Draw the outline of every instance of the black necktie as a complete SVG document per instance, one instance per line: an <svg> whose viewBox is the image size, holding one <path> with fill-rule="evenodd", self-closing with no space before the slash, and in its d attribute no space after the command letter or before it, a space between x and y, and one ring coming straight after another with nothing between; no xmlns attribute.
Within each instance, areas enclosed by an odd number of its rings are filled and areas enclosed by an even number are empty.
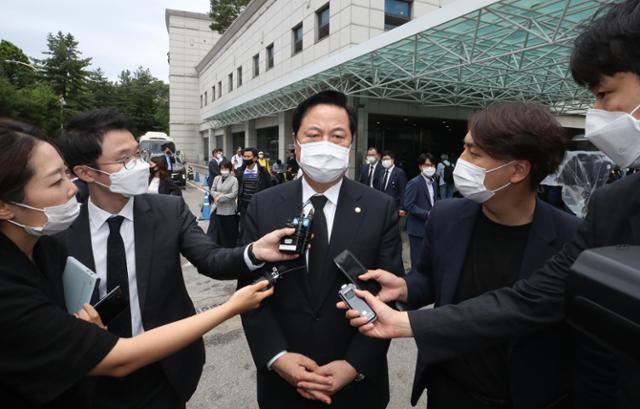
<svg viewBox="0 0 640 409"><path fill-rule="evenodd" d="M370 165L368 176L367 183L369 186L372 186L372 179L373 175L374 165Z"/></svg>
<svg viewBox="0 0 640 409"><path fill-rule="evenodd" d="M327 200L326 196L314 196L310 199L314 209L313 221L311 229L313 234L311 246L309 253L309 270L311 289L316 290L321 286L326 264L326 259L329 245L328 242L328 235L327 224L323 208Z"/></svg>
<svg viewBox="0 0 640 409"><path fill-rule="evenodd" d="M385 169L385 173L384 175L382 184L381 189L382 191L386 191L386 187L388 180L389 172L388 168L386 171Z"/></svg>
<svg viewBox="0 0 640 409"><path fill-rule="evenodd" d="M107 220L110 231L107 242L107 291L110 291L118 285L119 285L124 296L129 300L129 294L128 275L126 261L126 253L124 243L120 233L120 228L124 219L124 216L115 216ZM131 337L132 333L130 308L128 308L109 324L109 331L122 337Z"/></svg>

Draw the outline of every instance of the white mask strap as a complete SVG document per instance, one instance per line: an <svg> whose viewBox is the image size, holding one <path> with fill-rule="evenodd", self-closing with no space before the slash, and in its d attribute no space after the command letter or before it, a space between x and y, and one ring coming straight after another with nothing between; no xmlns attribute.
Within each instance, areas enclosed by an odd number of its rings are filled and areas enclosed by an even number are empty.
<svg viewBox="0 0 640 409"><path fill-rule="evenodd" d="M498 170L507 166L516 161L514 160L512 160L497 167L489 170L486 170L486 173L489 173Z"/></svg>
<svg viewBox="0 0 640 409"><path fill-rule="evenodd" d="M639 107L640 109L640 104L634 108L631 112L631 113L629 114L633 116L636 111L638 111Z"/></svg>

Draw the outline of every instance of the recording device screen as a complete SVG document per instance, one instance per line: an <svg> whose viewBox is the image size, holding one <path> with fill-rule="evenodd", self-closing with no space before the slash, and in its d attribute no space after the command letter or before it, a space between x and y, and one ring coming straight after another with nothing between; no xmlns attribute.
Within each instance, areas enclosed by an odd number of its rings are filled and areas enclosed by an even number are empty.
<svg viewBox="0 0 640 409"><path fill-rule="evenodd" d="M299 216L293 217L286 225L286 227L294 228L296 232L292 235L283 237L280 242L279 247L280 251L288 253L296 253L300 255L304 255L307 249L311 236L311 226L313 218L313 211L311 211L306 217L303 213Z"/></svg>
<svg viewBox="0 0 640 409"><path fill-rule="evenodd" d="M378 282L374 280L364 281L358 279L359 276L367 272L367 270L349 250L345 250L334 258L334 262L341 271L347 278L351 282L359 289L365 290L375 295L379 292L381 288Z"/></svg>

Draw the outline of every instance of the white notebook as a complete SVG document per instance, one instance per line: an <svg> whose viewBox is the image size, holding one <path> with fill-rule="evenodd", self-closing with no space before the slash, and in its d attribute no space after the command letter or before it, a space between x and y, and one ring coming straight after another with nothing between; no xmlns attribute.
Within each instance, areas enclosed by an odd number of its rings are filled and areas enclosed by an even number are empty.
<svg viewBox="0 0 640 409"><path fill-rule="evenodd" d="M97 274L73 257L69 256L66 263L65 269L63 273L63 282L66 306L68 312L72 314L81 310L84 304L90 303L90 301L98 280Z"/></svg>

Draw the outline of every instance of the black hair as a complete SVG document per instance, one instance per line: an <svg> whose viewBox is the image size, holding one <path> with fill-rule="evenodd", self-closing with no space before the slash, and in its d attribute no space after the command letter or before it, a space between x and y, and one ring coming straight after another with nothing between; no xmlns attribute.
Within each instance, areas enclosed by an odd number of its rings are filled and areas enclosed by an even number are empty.
<svg viewBox="0 0 640 409"><path fill-rule="evenodd" d="M368 146L367 152L371 150L375 150L377 154L380 154L379 150L374 146L370 146L369 148Z"/></svg>
<svg viewBox="0 0 640 409"><path fill-rule="evenodd" d="M352 137L355 135L357 124L357 115L347 104L347 99L346 95L340 92L331 90L326 91L323 91L309 97L298 105L293 115L292 124L292 129L295 137L297 134L303 119L307 111L313 107L321 104L337 106L346 110L349 120L349 126Z"/></svg>
<svg viewBox="0 0 640 409"><path fill-rule="evenodd" d="M434 156L430 153L421 153L423 154L419 155L417 162L419 166L423 164L428 160L433 164L435 165L436 162Z"/></svg>
<svg viewBox="0 0 640 409"><path fill-rule="evenodd" d="M169 178L170 174L165 157L161 156L155 156L150 159L151 163L152 161L156 166L159 179L164 180Z"/></svg>
<svg viewBox="0 0 640 409"><path fill-rule="evenodd" d="M219 169L226 168L224 169L232 170L233 168L233 167L230 161L226 159L223 159L219 164Z"/></svg>
<svg viewBox="0 0 640 409"><path fill-rule="evenodd" d="M546 106L540 104L517 102L492 104L485 109L474 114L469 123L469 129L475 145L493 158L505 160L526 160L531 164L530 177L531 187L535 189L539 183L548 175L556 171L565 154L568 141L566 132Z"/></svg>
<svg viewBox="0 0 640 409"><path fill-rule="evenodd" d="M66 131L59 141L59 146L69 167L72 171L76 165L89 165L93 167L97 167L96 161L102 153L102 143L105 134L113 130L131 130L130 122L124 115L113 109L109 108L88 111L80 114L71 119L66 128Z"/></svg>
<svg viewBox="0 0 640 409"><path fill-rule="evenodd" d="M0 200L7 202L22 202L24 199L24 188L29 181L33 176L35 172L29 164L32 152L39 141L45 141L50 142L42 131L34 126L10 119L0 118L0 162L2 165L2 170L0 173Z"/></svg>
<svg viewBox="0 0 640 409"><path fill-rule="evenodd" d="M258 150L256 148L250 147L246 147L248 148L244 148L242 153L244 154L246 152L250 152L252 153L254 158L257 158L258 154Z"/></svg>
<svg viewBox="0 0 640 409"><path fill-rule="evenodd" d="M381 157L388 156L391 158L395 160L395 155L392 151L388 150L384 150L386 151L383 151Z"/></svg>
<svg viewBox="0 0 640 409"><path fill-rule="evenodd" d="M577 39L571 58L571 73L576 83L591 88L598 85L604 75L611 76L621 72L630 72L640 76L640 2L636 0L628 0L619 4L611 4L600 9L599 13L607 12L595 19Z"/></svg>

